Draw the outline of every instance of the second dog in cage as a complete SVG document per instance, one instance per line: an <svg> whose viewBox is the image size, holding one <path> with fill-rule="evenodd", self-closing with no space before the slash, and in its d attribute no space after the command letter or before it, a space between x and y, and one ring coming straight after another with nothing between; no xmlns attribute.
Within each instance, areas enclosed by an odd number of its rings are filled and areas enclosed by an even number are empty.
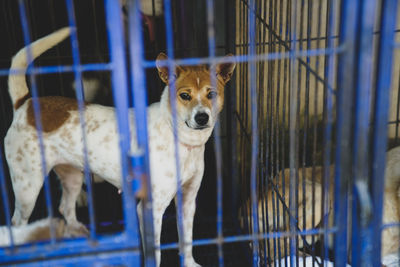
<svg viewBox="0 0 400 267"><path fill-rule="evenodd" d="M298 195L298 212L297 217L289 212L290 174L290 169L286 169L280 172L276 179L270 185L266 194L265 199L260 199L258 204L259 226L263 226L270 231L278 231L282 232L289 231L289 220L294 219L297 223L297 231L309 230L323 226L323 217L328 225L333 226L334 176L334 164L328 167L329 178L327 177L329 190L323 198L323 185L324 167L318 166L298 169L299 178ZM388 151L385 173L385 187L383 209L383 224L389 224L400 221L400 146ZM390 227L382 231L382 261L385 261L387 257L399 251L400 245L400 233L396 227ZM299 237L299 248L307 248L312 242L311 236ZM283 240L277 239L272 242L277 242L279 254L284 256L284 252L287 248ZM274 252L272 245L271 248L266 249L268 257L272 260L276 259L278 252ZM333 243L330 235L328 238L330 248ZM324 214L322 213L321 206L325 202ZM246 207L251 210L249 201ZM249 215L248 221L251 222L251 216ZM321 237L316 236L315 241ZM265 200L266 206L262 205ZM261 228L259 232L264 232ZM273 211L278 210L276 214ZM264 219L262 214L265 214ZM314 177L314 183L312 177Z"/></svg>
<svg viewBox="0 0 400 267"><path fill-rule="evenodd" d="M160 77L166 85L159 103L152 104L148 109L148 122L150 161L155 239L155 246L159 247L163 213L177 192L177 176L173 128L177 127L181 182L183 197L183 223L185 248L183 252L186 266L197 266L192 255L192 233L196 196L204 173L204 154L205 144L210 136L224 102L224 87L231 77L236 65L232 57L215 67L216 87L212 87L210 67L204 66L175 66L172 74L163 63L168 58L161 52L156 61ZM9 89L14 111L14 117L5 139L5 147L15 198L15 210L12 220L14 224L19 225L27 223L44 180L41 164L41 152L46 160L46 173L53 169L58 173L63 189L62 199L59 209L70 226L80 229L86 227L77 221L75 209L76 198L80 191L83 179L81 170L84 168L83 139L78 108L76 100L63 97L40 97L41 117L44 151L40 151L33 100L29 98L29 93L24 73L9 76ZM86 104L84 114L88 156L90 171L122 190L121 167L116 116L114 108L93 104ZM29 46L33 59L70 35L70 28L64 28L38 40ZM27 57L27 46L16 54L12 61L11 69L25 70L29 64ZM177 92L172 92L176 98L177 110L177 124L173 125L170 93L175 87ZM132 134L131 151L137 150L134 125L131 125ZM160 250L156 250L156 261L160 264ZM132 109L129 115L132 119L134 114ZM141 218L141 209L139 205L138 213Z"/></svg>

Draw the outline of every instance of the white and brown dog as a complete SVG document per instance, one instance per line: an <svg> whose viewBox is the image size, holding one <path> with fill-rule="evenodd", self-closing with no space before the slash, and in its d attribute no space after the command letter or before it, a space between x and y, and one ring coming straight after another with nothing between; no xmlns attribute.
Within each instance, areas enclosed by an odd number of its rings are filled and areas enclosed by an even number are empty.
<svg viewBox="0 0 400 267"><path fill-rule="evenodd" d="M155 238L155 246L159 246L163 212L177 193L177 171L175 167L173 126L169 93L169 85L174 84L177 107L177 121L181 183L183 195L183 222L185 242L184 254L186 266L197 266L192 255L192 232L196 196L202 179L204 168L204 146L210 136L224 101L224 86L230 79L235 67L235 63L225 63L215 66L217 81L215 89L211 84L210 69L205 66L181 67L175 66L173 82L169 80L168 69L161 66L160 61L168 58L162 52L157 59L157 65L160 77L167 85L161 97L161 101L148 107L148 130ZM82 183L82 170L84 166L82 134L76 100L62 97L39 97L41 116L46 164L46 174L53 168L60 178L63 189L62 200L59 208L69 225L74 225L79 228L83 226L76 219L75 206L76 198L80 191ZM13 121L5 139L6 156L10 171L15 198L15 210L12 220L15 225L27 224L43 181L41 158L32 101L29 97L29 93L24 74L9 76L9 90L14 110ZM121 170L117 123L114 108L91 104L85 105L86 136L90 171L121 189ZM35 42L30 45L33 59L70 35L70 28L64 28ZM23 48L13 58L11 68L25 70L30 62L27 61L27 48ZM137 147L134 125L131 125L132 138L130 147L134 152ZM160 263L160 251L156 250L157 265ZM130 116L134 117L134 110L130 110ZM138 207L139 215L142 208Z"/></svg>

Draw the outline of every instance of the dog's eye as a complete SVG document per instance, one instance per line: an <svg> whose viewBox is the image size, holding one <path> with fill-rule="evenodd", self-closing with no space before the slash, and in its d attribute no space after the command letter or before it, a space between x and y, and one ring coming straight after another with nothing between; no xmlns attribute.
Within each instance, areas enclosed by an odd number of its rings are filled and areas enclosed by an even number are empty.
<svg viewBox="0 0 400 267"><path fill-rule="evenodd" d="M182 93L179 95L183 100L188 101L192 100L191 99L191 96L187 93Z"/></svg>
<svg viewBox="0 0 400 267"><path fill-rule="evenodd" d="M217 95L217 93L213 91L210 91L207 96L208 99L212 99L216 97Z"/></svg>

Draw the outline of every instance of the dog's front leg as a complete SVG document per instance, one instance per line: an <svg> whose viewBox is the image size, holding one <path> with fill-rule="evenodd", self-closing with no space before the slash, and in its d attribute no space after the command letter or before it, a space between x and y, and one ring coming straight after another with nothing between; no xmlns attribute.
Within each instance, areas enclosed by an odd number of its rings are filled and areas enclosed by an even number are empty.
<svg viewBox="0 0 400 267"><path fill-rule="evenodd" d="M192 250L193 223L196 206L196 198L201 182L203 175L203 171L197 173L194 177L185 183L182 188L183 201L182 205L183 213L184 249L179 253L183 253L185 260L185 266L190 267L197 266L201 266L196 263L193 257ZM179 225L178 227L179 240L182 240L182 234L179 230ZM178 206L177 199L175 196L175 202L177 208ZM177 221L178 225L180 223Z"/></svg>
<svg viewBox="0 0 400 267"><path fill-rule="evenodd" d="M166 209L167 208L176 192L174 189L176 188L176 184L171 180L171 183L166 185L167 188L171 188L173 190L168 191L158 187L154 185L152 187L152 196L153 200L152 205L153 212L154 230L154 241L156 262L156 266L160 266L161 256L160 245L161 237L162 221L163 215ZM142 199L137 206L138 221L139 220L143 249L146 255L145 239L146 237L144 232L143 217L143 213L142 209L144 204Z"/></svg>

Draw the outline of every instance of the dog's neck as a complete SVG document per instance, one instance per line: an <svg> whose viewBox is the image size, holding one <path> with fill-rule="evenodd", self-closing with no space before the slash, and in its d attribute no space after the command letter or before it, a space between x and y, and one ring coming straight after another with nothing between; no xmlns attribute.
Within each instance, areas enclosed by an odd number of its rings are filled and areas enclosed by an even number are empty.
<svg viewBox="0 0 400 267"><path fill-rule="evenodd" d="M198 130L192 129L187 126L184 121L181 121L177 116L176 120L178 132L178 138L180 143L184 146L191 149L202 146L206 143L210 136L213 130L213 126L202 130ZM166 86L161 96L160 105L160 110L167 111L162 114L170 127L169 127L173 132L173 124L171 110L169 106L169 88L170 87Z"/></svg>

